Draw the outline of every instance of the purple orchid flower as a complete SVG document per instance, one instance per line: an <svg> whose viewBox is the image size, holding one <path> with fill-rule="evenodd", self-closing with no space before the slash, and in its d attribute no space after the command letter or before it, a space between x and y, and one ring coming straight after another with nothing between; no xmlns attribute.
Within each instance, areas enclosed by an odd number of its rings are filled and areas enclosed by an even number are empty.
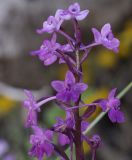
<svg viewBox="0 0 132 160"><path fill-rule="evenodd" d="M58 92L56 96L57 99L62 101L64 102L68 102L72 101L76 102L78 99L81 93L86 90L88 86L86 84L82 83L77 83L75 82L75 78L72 72L68 71L66 74L65 81L52 81L52 83L51 84L54 89Z"/></svg>
<svg viewBox="0 0 132 160"><path fill-rule="evenodd" d="M73 18L75 18L75 19L80 21L81 20L85 19L89 12L89 10L86 10L80 11L80 5L77 3L73 3L75 4L70 5L67 10L65 10L59 9L58 12L60 14L58 14L61 18L65 20L69 20Z"/></svg>
<svg viewBox="0 0 132 160"><path fill-rule="evenodd" d="M115 39L111 29L111 25L108 23L104 25L101 30L101 34L97 29L93 28L92 29L92 33L93 31L95 41L97 44L101 44L105 47L111 50L112 50L117 53L118 51L118 49L120 42L116 37Z"/></svg>
<svg viewBox="0 0 132 160"><path fill-rule="evenodd" d="M72 143L68 137L69 136L67 136L64 134L60 132L64 132L67 128L70 129L75 129L75 122L73 112L69 111L66 111L66 118L64 121L63 119L59 117L57 118L57 122L54 126L55 131L59 131L58 138L59 143L60 145L64 145ZM87 128L89 124L88 122L84 121L82 121L81 124L81 131L84 132Z"/></svg>
<svg viewBox="0 0 132 160"><path fill-rule="evenodd" d="M24 101L24 106L28 109L28 113L26 123L26 127L30 127L34 125L37 125L37 111L40 111L39 107L37 110L36 107L37 109L37 104L34 97L30 91L28 90L24 90L25 93L28 98L28 99Z"/></svg>
<svg viewBox="0 0 132 160"><path fill-rule="evenodd" d="M114 122L121 123L125 121L124 115L123 112L120 111L120 106L119 108L120 102L120 100L119 99L115 97L116 89L117 88L113 89L112 89L108 96L108 99L106 100L101 100L99 103L100 107L104 110L102 111L107 111L105 110L109 109L108 114L109 119L114 123Z"/></svg>
<svg viewBox="0 0 132 160"><path fill-rule="evenodd" d="M31 55L38 55L39 58L42 62L43 60L44 65L48 66L49 65L53 64L57 59L58 58L62 59L61 58L61 57L57 51L58 50L59 50L63 52L71 52L73 51L69 44L63 45L58 44L60 43L56 43L56 38L57 40L56 34L53 34L53 36L51 40L52 41L46 40L44 41L40 48L40 50L35 51L31 52Z"/></svg>
<svg viewBox="0 0 132 160"><path fill-rule="evenodd" d="M37 160L42 160L45 154L46 154L47 157L51 156L54 150L54 146L51 143L53 136L53 132L49 130L45 130L45 131L42 129L36 126L35 126L33 127L32 127L34 131L34 134L30 136L30 142L32 145L32 147L30 151L29 150L29 155L34 156L32 157L36 157L39 159Z"/></svg>
<svg viewBox="0 0 132 160"><path fill-rule="evenodd" d="M74 116L72 112L67 111L66 114L66 119L64 120L61 118L60 117L56 118L57 122L58 123L54 124L54 127L55 131L59 131L58 138L58 140L59 144L63 146L63 145L70 144L71 143L69 137L66 135L60 132L64 132L66 129L67 128L71 129L72 127L73 129L75 124L74 120Z"/></svg>
<svg viewBox="0 0 132 160"><path fill-rule="evenodd" d="M46 40L45 39L42 45L41 44L40 50L34 51L30 53L33 55L38 55L40 60L43 61L44 65L50 65L56 61L57 60L57 56L58 54L56 50L60 48L60 44L58 43L56 43L56 34L54 34L51 40L52 41Z"/></svg>
<svg viewBox="0 0 132 160"><path fill-rule="evenodd" d="M42 29L38 29L37 32L37 33L41 34L45 32L50 33L52 33L59 30L61 25L62 24L64 20L60 17L60 12L61 11L57 10L55 16L49 16L47 20L47 22L46 20L43 24L43 28Z"/></svg>

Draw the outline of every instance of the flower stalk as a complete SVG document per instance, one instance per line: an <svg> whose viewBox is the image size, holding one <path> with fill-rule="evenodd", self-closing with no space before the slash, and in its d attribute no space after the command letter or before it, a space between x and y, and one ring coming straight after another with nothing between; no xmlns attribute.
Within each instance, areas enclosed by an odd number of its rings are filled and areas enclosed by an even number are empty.
<svg viewBox="0 0 132 160"><path fill-rule="evenodd" d="M46 33L51 34L51 40L44 40L39 50L31 52L31 55L37 56L44 65L48 66L58 61L60 65L64 62L67 66L68 70L66 73L64 81L57 80L51 81L51 87L56 91L55 95L41 98L37 101L29 90L24 90L27 98L24 102L24 106L27 110L27 114L26 127L32 129L32 134L30 137L30 142L32 146L29 152L30 157L35 157L39 160L41 160L45 157L51 157L55 152L61 160L73 160L74 152L75 151L76 160L85 160L84 150L83 146L83 142L86 141L90 147L92 155L91 160L96 160L96 151L100 146L101 140L100 136L96 134L89 138L86 134L107 114L112 123L121 123L125 121L124 115L120 107L120 99L129 91L132 86L132 82L120 93L116 97L116 88L112 89L109 93L107 99L98 99L89 104L85 104L81 99L83 92L88 89L88 85L83 82L83 72L82 67L83 63L87 60L89 54L92 48L101 45L108 49L113 51L116 53L118 52L118 48L120 43L118 39L114 37L111 27L109 23L105 24L100 31L94 28L92 30L94 37L93 43L88 44L84 46L82 39L82 33L80 28L79 21L84 20L87 16L89 14L89 10L85 10L81 11L79 3L75 3L70 5L67 9L58 9L54 16L49 16L47 20L43 24L43 28L36 30L40 34ZM65 111L65 118L57 117L54 125L47 129L39 126L38 113L44 105L50 101L54 101L58 107ZM74 32L74 37L72 37L68 34L65 31L62 27L63 21L71 20L73 22ZM93 122L89 123L87 119L95 112L97 107L99 107L102 109L102 113L97 116ZM57 42L57 35L59 34L64 37L67 41L67 43L63 45ZM80 109L84 107L86 108L83 114L80 114ZM67 145L70 149L70 156L66 152ZM53 140L54 136L57 136L57 143L55 144Z"/></svg>

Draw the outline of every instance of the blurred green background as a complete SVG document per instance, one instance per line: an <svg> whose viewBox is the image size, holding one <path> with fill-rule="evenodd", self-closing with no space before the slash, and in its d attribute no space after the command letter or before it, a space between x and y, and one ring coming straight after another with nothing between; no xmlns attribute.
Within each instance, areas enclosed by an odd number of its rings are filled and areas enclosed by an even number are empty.
<svg viewBox="0 0 132 160"><path fill-rule="evenodd" d="M37 99L43 96L52 95L53 91L49 83L54 79L64 79L64 74L67 69L65 65L60 66L57 63L46 68L37 58L29 56L30 51L38 49L45 38L50 36L46 34L37 36L36 29L41 28L44 20L46 20L47 16L54 14L57 8L65 8L74 1L70 0L54 0L50 1L44 0L1 0L0 3L0 160L31 160L27 153L30 146L28 141L29 139L30 131L24 128L26 113L22 106L22 102L25 98L23 91L24 88L32 90ZM111 88L117 87L119 92L131 81L132 75L132 11L131 13L132 5L132 0L78 0L83 10L84 9L89 9L91 14L82 22L80 22L83 34L84 43L90 42L93 38L91 31L91 27L95 27L99 29L107 22L111 23L114 34L120 39L121 43L119 52L116 56L113 52L107 50L102 47L96 47L90 54L88 59L83 66L84 74L85 72L84 81L90 86L84 97L84 100L87 104L97 98L106 97L108 92ZM132 160L132 126L131 128L132 120L132 103L131 92L130 92L122 98L122 109L125 113L126 119L125 123L120 125L112 124L106 117L94 128L90 134L97 133L103 138L102 146L98 151L98 160ZM39 120L41 125L44 127L49 127L54 123L55 118L58 114L63 117L64 113L51 102L42 109ZM89 157L89 147L84 143L86 156ZM65 26L70 34L71 29L68 21ZM101 110L97 110L96 114L89 120L93 120ZM60 42L64 42L62 38L59 38ZM2 150L2 146L6 146L4 150Z"/></svg>

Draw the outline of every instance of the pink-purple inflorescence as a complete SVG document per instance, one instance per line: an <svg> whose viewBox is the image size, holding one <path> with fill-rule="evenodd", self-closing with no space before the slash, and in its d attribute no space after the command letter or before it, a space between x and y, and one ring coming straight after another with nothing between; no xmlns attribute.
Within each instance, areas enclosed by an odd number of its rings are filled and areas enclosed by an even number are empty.
<svg viewBox="0 0 132 160"><path fill-rule="evenodd" d="M36 101L34 97L30 91L26 90L25 91L27 98L24 102L24 106L28 111L26 123L26 127L31 128L33 133L30 137L30 143L32 147L29 152L30 156L39 158L37 160L42 160L45 156L49 157L53 155L51 154L57 153L57 156L64 160L73 160L73 147L75 147L76 160L84 160L83 146L82 144L84 140L90 145L92 153L92 160L96 159L95 158L95 154L97 149L100 145L101 141L99 135L93 135L93 137L89 137L84 134L84 131L88 128L89 124L87 120L95 111L98 106L102 109L103 112L108 111L108 116L111 121L120 123L124 121L124 116L120 109L120 100L115 96L116 92L116 89L113 89L109 94L107 99L100 99L95 101L90 104L85 104L81 99L82 94L89 86L82 81L83 78L82 63L86 60L91 49L96 46L101 45L117 53L118 49L120 43L118 39L114 37L109 23L105 24L102 28L100 33L96 28L92 28L94 39L93 43L86 45L83 44L82 40L80 27L78 21L84 20L87 16L89 14L89 10L85 10L81 11L79 3L74 3L66 9L58 9L55 14L55 16L49 16L47 20L43 23L43 27L36 32L40 34L47 33L51 34L51 40L44 40L39 50L31 52L31 55L36 56L42 61L45 66L51 65L59 59L59 64L63 63L67 63L68 69L64 81L56 80L52 81L51 85L56 92L56 95ZM43 129L39 127L38 120L38 112L40 112L41 106L50 101L55 101L58 106L65 111L66 117L67 118L63 119L58 116L54 125L47 129ZM73 37L66 33L62 25L65 20L71 20L75 31ZM60 45L57 41L57 34L61 35L67 40L67 44ZM64 152L68 145L70 148L70 157ZM86 111L82 114L79 113L79 108L86 107ZM58 139L58 143L56 145L53 140L54 135L57 135Z"/></svg>

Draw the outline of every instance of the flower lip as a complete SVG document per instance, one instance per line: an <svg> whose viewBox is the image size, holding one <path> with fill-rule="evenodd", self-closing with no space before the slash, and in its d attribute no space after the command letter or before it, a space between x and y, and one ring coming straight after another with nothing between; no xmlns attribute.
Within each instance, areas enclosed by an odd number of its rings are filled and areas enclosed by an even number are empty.
<svg viewBox="0 0 132 160"><path fill-rule="evenodd" d="M106 37L108 40L112 40L114 37L113 33L111 32L109 33L108 34Z"/></svg>
<svg viewBox="0 0 132 160"><path fill-rule="evenodd" d="M80 12L80 5L77 3L73 3L75 4L70 5L68 9L69 12L73 14L76 14Z"/></svg>

